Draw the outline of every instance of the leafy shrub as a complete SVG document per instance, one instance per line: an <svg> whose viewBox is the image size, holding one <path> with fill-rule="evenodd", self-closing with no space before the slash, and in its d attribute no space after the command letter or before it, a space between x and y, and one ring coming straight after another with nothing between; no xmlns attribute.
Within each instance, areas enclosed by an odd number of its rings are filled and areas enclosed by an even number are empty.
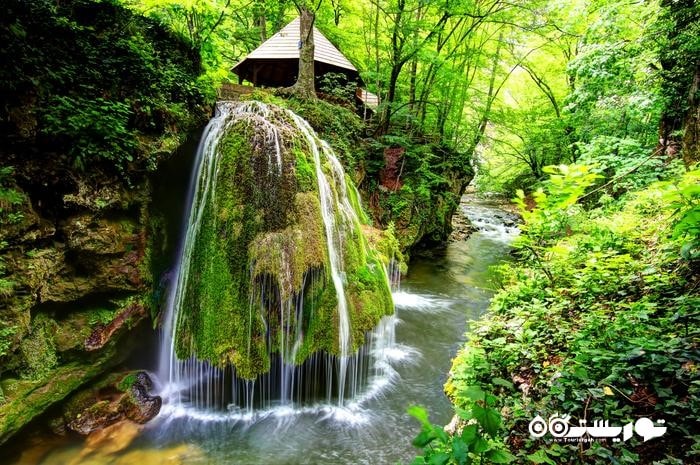
<svg viewBox="0 0 700 465"><path fill-rule="evenodd" d="M700 334L697 311L700 301L693 263L678 255L685 243L697 237L697 171L687 173L680 180L653 183L646 189L593 210L571 209L584 191L581 186L591 180L583 169L572 168L585 183L571 182L560 168L544 186L536 207L525 215L524 238L516 247L537 247L537 255L524 254L524 261L500 267L506 287L492 299L490 314L473 324L470 339L453 363L450 379L446 387L457 408L470 403L469 385L494 393L501 408L507 445L518 461L550 464L569 463L692 463L698 460L700 433L697 422L700 409ZM565 413L580 419L605 419L618 426L643 416L667 421L668 433L647 443L636 437L624 442L560 443L531 438L527 425L537 414L546 418L555 413Z"/></svg>
<svg viewBox="0 0 700 465"><path fill-rule="evenodd" d="M353 81L348 82L346 75L339 73L334 73L330 72L322 75L319 79L318 91L333 97L341 102L352 103L354 102L355 90L357 88L357 84Z"/></svg>
<svg viewBox="0 0 700 465"><path fill-rule="evenodd" d="M664 198L674 209L673 238L682 240L681 255L684 259L693 260L700 260L700 170L695 170L686 174L678 184L666 183L667 188L673 186L667 193Z"/></svg>
<svg viewBox="0 0 700 465"><path fill-rule="evenodd" d="M204 117L205 98L196 81L201 71L199 57L188 44L156 22L133 14L112 0L97 2L86 0L71 0L58 3L47 0L10 0L3 5L6 13L0 19L0 42L4 43L0 58L5 65L0 70L0 95L7 104L0 110L0 119L9 122L1 127L3 137L15 145L18 153L68 154L75 165L86 168L99 166L124 175L127 170L154 168L152 146L158 146L158 138L179 137ZM20 148L27 145L32 146L30 150Z"/></svg>
<svg viewBox="0 0 700 465"><path fill-rule="evenodd" d="M134 131L129 129L130 108L128 104L122 102L110 101L100 98L94 100L76 99L65 96L55 96L50 102L44 116L43 134L49 137L64 140L76 166L82 168L92 160L101 159L110 161L123 170L127 163L133 161L137 145Z"/></svg>
<svg viewBox="0 0 700 465"><path fill-rule="evenodd" d="M670 161L661 156L654 156L652 148L643 144L639 140L630 138L620 138L612 136L597 136L589 143L580 145L581 155L577 163L593 166L595 172L601 174L602 182L609 182L609 187L605 190L614 197L618 197L626 192L641 189L657 181L669 178L681 173L682 165L680 160Z"/></svg>
<svg viewBox="0 0 700 465"><path fill-rule="evenodd" d="M450 435L441 427L430 422L427 411L423 407L414 406L409 409L408 413L421 423L421 431L412 442L414 446L422 449L424 455L419 455L413 460L412 465L426 464L437 465L451 464L458 465L498 463L510 463L514 457L504 449L502 445L495 441L502 424L500 413L493 406L496 401L495 397L486 393L478 387L472 385L467 392L471 397L473 402L469 410L458 409L458 415L463 424L459 433Z"/></svg>
<svg viewBox="0 0 700 465"><path fill-rule="evenodd" d="M525 193L520 189L514 201L518 206L524 221L522 228L526 233L519 238L518 247L537 254L536 248L547 246L554 240L572 232L573 220L580 209L576 204L585 191L599 176L592 172L590 168L584 165L560 165L542 168L544 172L550 175L548 182L544 183L544 187L532 193L535 208L530 209L525 200Z"/></svg>
<svg viewBox="0 0 700 465"><path fill-rule="evenodd" d="M0 299L10 297L14 291L15 283L5 277L6 273L6 266L5 261L2 255L0 255L0 294ZM8 244L6 241L0 241L0 254L4 251ZM0 356L2 356L2 345L4 344L0 341ZM4 331L7 333L4 329L0 329L0 332ZM11 335L5 334L6 338Z"/></svg>
<svg viewBox="0 0 700 465"><path fill-rule="evenodd" d="M17 332L17 327L13 326L6 326L5 322L0 322L0 358L5 357L3 356L8 355L11 348L14 340L14 336Z"/></svg>
<svg viewBox="0 0 700 465"><path fill-rule="evenodd" d="M22 220L22 213L14 210L24 202L24 196L12 187L11 181L14 170L13 166L0 167L0 224L12 224ZM0 266L0 272L3 270ZM0 295L2 291L0 288Z"/></svg>

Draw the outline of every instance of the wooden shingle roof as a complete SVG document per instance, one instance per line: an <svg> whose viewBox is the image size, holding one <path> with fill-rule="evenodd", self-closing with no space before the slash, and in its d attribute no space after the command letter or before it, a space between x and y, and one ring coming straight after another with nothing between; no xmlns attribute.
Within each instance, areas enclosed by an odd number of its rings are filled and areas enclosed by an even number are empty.
<svg viewBox="0 0 700 465"><path fill-rule="evenodd" d="M234 72L248 60L299 59L300 21L298 17L271 37L232 68ZM314 57L315 61L324 63L345 69L353 71L357 74L357 70L347 58L315 27L313 28L315 49Z"/></svg>

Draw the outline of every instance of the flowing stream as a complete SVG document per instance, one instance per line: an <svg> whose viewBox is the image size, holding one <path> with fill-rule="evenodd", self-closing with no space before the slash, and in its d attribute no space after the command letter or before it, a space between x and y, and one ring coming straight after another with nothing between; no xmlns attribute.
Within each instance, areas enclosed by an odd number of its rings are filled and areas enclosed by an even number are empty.
<svg viewBox="0 0 700 465"><path fill-rule="evenodd" d="M412 260L408 275L394 293L396 316L383 322L376 334L396 338L388 344L376 343L384 353L382 360L387 364L384 378L375 380L374 387L364 398L340 407L277 408L252 419L212 419L186 423L177 428L166 427L157 420L148 425L129 446L113 454L101 449L86 454L84 443L66 440L56 443L38 440L34 446L24 445L25 456L14 463L47 465L68 464L122 465L135 463L196 465L203 464L392 464L410 462L416 451L410 444L420 427L405 413L408 406L418 404L428 407L432 422L446 424L452 416L452 409L442 390L452 357L464 339L467 320L476 318L486 310L494 285L489 267L507 258L510 242L518 230L503 225L512 222L512 217L494 205L466 196L460 208L477 229L466 241L451 242L446 249ZM28 460L34 451L35 460Z"/></svg>

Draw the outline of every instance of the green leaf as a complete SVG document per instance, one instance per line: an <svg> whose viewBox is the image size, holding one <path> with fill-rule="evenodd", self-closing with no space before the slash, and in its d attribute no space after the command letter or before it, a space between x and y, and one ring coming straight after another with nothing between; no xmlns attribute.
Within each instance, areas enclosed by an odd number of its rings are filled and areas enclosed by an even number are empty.
<svg viewBox="0 0 700 465"><path fill-rule="evenodd" d="M539 450L534 453L527 456L528 459L534 463L539 464L557 465L553 460L549 458L544 450Z"/></svg>
<svg viewBox="0 0 700 465"><path fill-rule="evenodd" d="M493 437L495 437L501 424L501 418L499 413L495 409L487 407L485 408L475 404L472 408L472 412L475 418L486 432Z"/></svg>
<svg viewBox="0 0 700 465"><path fill-rule="evenodd" d="M428 463L432 465L442 465L446 464L449 460L450 459L450 455L446 453L438 453L431 456Z"/></svg>
<svg viewBox="0 0 700 465"><path fill-rule="evenodd" d="M465 463L467 459L468 447L463 440L459 437L454 437L452 445L452 455L457 462L458 463Z"/></svg>
<svg viewBox="0 0 700 465"><path fill-rule="evenodd" d="M489 443L484 438L480 437L478 437L473 444L472 449L473 453L480 454L487 451L489 448Z"/></svg>
<svg viewBox="0 0 700 465"><path fill-rule="evenodd" d="M514 387L513 383L505 379L497 377L493 377L491 381L493 385L501 386L509 389L513 389Z"/></svg>
<svg viewBox="0 0 700 465"><path fill-rule="evenodd" d="M475 386L467 386L459 393L463 396L473 401L480 401L485 399L485 393L479 386Z"/></svg>
<svg viewBox="0 0 700 465"><path fill-rule="evenodd" d="M414 405L415 406L411 406L407 409L407 413L416 419L424 426L431 426L429 419L427 410L423 407Z"/></svg>
<svg viewBox="0 0 700 465"><path fill-rule="evenodd" d="M423 430L413 439L412 444L416 447L423 448L436 439L436 437L432 430Z"/></svg>
<svg viewBox="0 0 700 465"><path fill-rule="evenodd" d="M508 452L501 450L496 449L487 452L486 457L490 462L500 464L504 464L513 462L515 460L515 456L514 456Z"/></svg>
<svg viewBox="0 0 700 465"><path fill-rule="evenodd" d="M474 424L464 426L461 436L461 438L465 443L470 444L476 440L477 434L478 426Z"/></svg>
<svg viewBox="0 0 700 465"><path fill-rule="evenodd" d="M442 427L436 426L432 428L432 432L435 437L439 439L442 443L448 443L450 439L450 436L446 433Z"/></svg>

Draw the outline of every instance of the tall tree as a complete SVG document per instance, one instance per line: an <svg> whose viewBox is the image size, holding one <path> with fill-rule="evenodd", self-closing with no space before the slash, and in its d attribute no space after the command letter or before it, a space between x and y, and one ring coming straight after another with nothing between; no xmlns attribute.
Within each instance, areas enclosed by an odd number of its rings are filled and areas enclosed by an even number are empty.
<svg viewBox="0 0 700 465"><path fill-rule="evenodd" d="M315 7L309 0L297 0L294 2L300 17L299 65L299 70L295 84L286 90L288 92L301 98L312 99L316 97L315 90L315 79L314 64L315 48L313 31L316 13L321 6L322 0L319 0Z"/></svg>
<svg viewBox="0 0 700 465"><path fill-rule="evenodd" d="M676 1L664 0L660 3L665 10L659 22L660 27L665 30L665 43L660 52L660 60L664 82L663 91L666 102L659 128L659 145L657 149L673 155L680 147L685 163L689 165L700 160L700 7L695 0L682 0Z"/></svg>

